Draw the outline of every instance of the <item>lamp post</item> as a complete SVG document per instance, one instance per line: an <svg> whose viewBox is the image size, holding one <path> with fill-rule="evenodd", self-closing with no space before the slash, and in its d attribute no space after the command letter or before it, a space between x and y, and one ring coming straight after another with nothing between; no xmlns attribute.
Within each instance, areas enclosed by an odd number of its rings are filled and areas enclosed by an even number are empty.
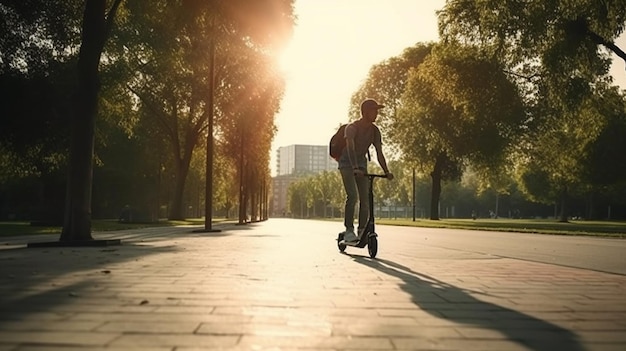
<svg viewBox="0 0 626 351"><path fill-rule="evenodd" d="M412 199L413 211L413 215L412 219L415 223L416 217L416 186L415 181L416 183L415 176L415 168L413 168L412 171Z"/></svg>
<svg viewBox="0 0 626 351"><path fill-rule="evenodd" d="M202 232L218 232L221 230L213 229L212 226L212 206L213 184L213 154L214 150L213 135L214 104L215 58L215 41L211 39L210 48L210 52L209 73L210 77L209 82L209 94L207 108L209 112L208 115L208 121L206 149L206 163L205 208L205 223L204 230L199 230Z"/></svg>

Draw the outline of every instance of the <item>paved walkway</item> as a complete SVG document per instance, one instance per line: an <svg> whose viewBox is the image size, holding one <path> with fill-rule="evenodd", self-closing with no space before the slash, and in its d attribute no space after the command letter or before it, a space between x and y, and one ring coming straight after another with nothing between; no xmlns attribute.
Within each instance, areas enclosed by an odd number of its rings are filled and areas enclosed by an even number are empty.
<svg viewBox="0 0 626 351"><path fill-rule="evenodd" d="M160 228L94 235L98 238L121 238L123 245L97 248L24 248L26 241L40 238L5 240L0 252L0 351L7 350L302 350L480 350L583 351L626 350L626 276L429 247L411 240L394 240L392 233L381 238L378 259L368 259L366 249L347 248L346 254L339 254L334 241L338 223L273 219L262 223L231 227L218 233L193 233L190 228Z"/></svg>

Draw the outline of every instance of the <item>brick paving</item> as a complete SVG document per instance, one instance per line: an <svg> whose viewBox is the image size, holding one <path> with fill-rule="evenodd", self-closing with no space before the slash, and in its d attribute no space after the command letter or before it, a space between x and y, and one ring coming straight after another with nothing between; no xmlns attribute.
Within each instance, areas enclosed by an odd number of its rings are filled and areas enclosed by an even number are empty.
<svg viewBox="0 0 626 351"><path fill-rule="evenodd" d="M626 350L626 276L426 246L406 238L394 238L392 231L381 237L378 258L371 260L366 249L349 248L341 255L336 248L337 223L273 219L266 222L225 228L219 233L195 233L189 228L155 228L136 231L93 234L97 238L121 238L122 246L83 248L24 248L27 240L43 240L39 237L5 239L0 251L0 351L9 350L348 350L476 350L587 351Z"/></svg>

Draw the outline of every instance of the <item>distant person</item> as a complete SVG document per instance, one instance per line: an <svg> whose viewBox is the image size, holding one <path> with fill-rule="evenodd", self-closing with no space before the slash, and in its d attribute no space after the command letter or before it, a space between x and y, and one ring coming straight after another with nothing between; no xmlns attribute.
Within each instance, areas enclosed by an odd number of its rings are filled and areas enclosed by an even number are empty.
<svg viewBox="0 0 626 351"><path fill-rule="evenodd" d="M120 222L131 222L132 220L132 213L131 208L129 205L125 205L122 209L118 220Z"/></svg>
<svg viewBox="0 0 626 351"><path fill-rule="evenodd" d="M374 123L378 115L379 109L384 107L372 99L366 99L360 104L361 118L349 124L345 129L346 146L339 159L338 164L346 194L344 217L345 230L343 239L348 242L355 241L359 239L354 230L355 205L358 197L359 203L358 226L358 233L361 234L367 222L369 213L368 179L364 176L367 172L367 156L370 145L374 145L378 162L389 180L393 179L393 174L389 172L382 149L381 133L379 129Z"/></svg>

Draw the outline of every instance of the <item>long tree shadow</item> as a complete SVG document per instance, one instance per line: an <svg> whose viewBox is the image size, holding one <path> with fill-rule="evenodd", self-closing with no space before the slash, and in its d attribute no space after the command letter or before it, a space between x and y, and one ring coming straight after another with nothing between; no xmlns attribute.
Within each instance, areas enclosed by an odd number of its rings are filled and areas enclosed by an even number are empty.
<svg viewBox="0 0 626 351"><path fill-rule="evenodd" d="M152 255L167 253L186 254L184 248L178 247L178 241L190 238L200 238L213 239L233 234L227 230L235 228L234 224L223 224L217 226L223 231L214 233L199 233L193 231L194 227L157 227L95 233L94 236L107 239L121 239L123 245L106 247L49 247L27 248L26 243L34 241L49 241L52 235L21 236L0 238L0 263L0 329L8 323L23 319L32 314L48 314L45 318L60 319L73 313L57 308L75 303L85 296L102 293L106 288L108 281L114 280L117 273L111 266L128 261L137 261ZM133 305L143 301L120 301L111 296L111 302ZM249 228L235 227L239 230Z"/></svg>
<svg viewBox="0 0 626 351"><path fill-rule="evenodd" d="M414 271L407 267L388 260L380 259L372 260L366 257L351 255L354 260L359 263L401 280L400 288L411 296L413 302L422 310L436 317L449 320L456 323L499 332L509 340L535 351L550 351L557 350L580 351L586 350L575 333L559 326L518 311L492 303L479 300L474 296L481 293L460 288L437 279ZM443 302L433 303L433 297L440 297Z"/></svg>
<svg viewBox="0 0 626 351"><path fill-rule="evenodd" d="M21 248L0 249L0 312L0 330L5 323L21 320L32 314L45 314L53 320L60 320L65 315L72 314L58 307L73 304L94 293L99 294L106 290L108 282L115 281L118 271L113 267L122 262L139 260L150 255L179 252L184 255L184 251L173 245L161 246L128 243L121 246L102 248L87 247L79 248ZM123 303L133 304L135 301L124 301ZM110 296L112 302L115 296Z"/></svg>

